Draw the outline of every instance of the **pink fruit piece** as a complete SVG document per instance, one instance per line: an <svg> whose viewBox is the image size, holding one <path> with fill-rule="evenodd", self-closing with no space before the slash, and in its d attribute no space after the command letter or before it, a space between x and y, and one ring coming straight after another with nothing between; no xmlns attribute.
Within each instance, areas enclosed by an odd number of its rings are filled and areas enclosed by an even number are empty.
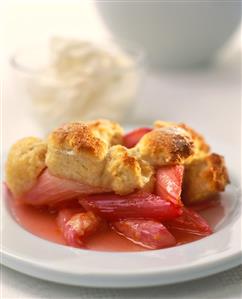
<svg viewBox="0 0 242 299"><path fill-rule="evenodd" d="M173 165L171 166L164 166L158 169L156 175L156 194L167 200L171 201L175 204L182 206L183 205L181 199L182 183L183 179L184 167L183 165Z"/></svg>
<svg viewBox="0 0 242 299"><path fill-rule="evenodd" d="M128 148L130 148L134 147L145 134L153 130L150 128L139 128L130 132L125 135L124 136L123 141L123 145Z"/></svg>
<svg viewBox="0 0 242 299"><path fill-rule="evenodd" d="M131 220L121 220L112 224L112 227L121 235L135 243L147 248L152 249L159 249L176 245L176 241L173 235L167 230L165 226L158 222L150 220L135 220L129 219Z"/></svg>
<svg viewBox="0 0 242 299"><path fill-rule="evenodd" d="M113 221L123 219L150 219L162 221L173 219L179 216L182 212L182 208L176 205L169 201L163 199L159 196L150 193L144 192L135 193L123 196L112 194L90 195L85 197L81 197L79 201L82 206L87 210L93 211L95 214L99 215L104 219Z"/></svg>
<svg viewBox="0 0 242 299"><path fill-rule="evenodd" d="M18 199L23 202L32 205L36 206L47 205L53 205L58 204L65 201L73 199L81 195L86 194L90 194L101 193L105 191L101 188L95 187L90 186L86 184L70 180L57 177L53 175L46 169L39 177L34 187L19 198Z"/></svg>
<svg viewBox="0 0 242 299"><path fill-rule="evenodd" d="M74 247L81 248L85 247L85 239L89 236L96 232L100 227L102 222L100 218L96 216L91 212L84 212L78 213L71 215L73 211L61 211L57 218L57 222L61 230L66 241L67 245Z"/></svg>
<svg viewBox="0 0 242 299"><path fill-rule="evenodd" d="M207 236L211 234L212 234L212 230L206 221L199 214L192 210L187 208L183 207L183 214L175 219L168 221L164 223L168 229L174 229L178 230L192 234L203 236Z"/></svg>

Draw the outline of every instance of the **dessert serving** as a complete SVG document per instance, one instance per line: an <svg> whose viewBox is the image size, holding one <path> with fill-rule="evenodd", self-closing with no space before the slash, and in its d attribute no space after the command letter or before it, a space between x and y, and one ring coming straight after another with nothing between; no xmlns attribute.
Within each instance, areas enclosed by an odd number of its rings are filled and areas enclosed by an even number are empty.
<svg viewBox="0 0 242 299"><path fill-rule="evenodd" d="M20 140L10 148L6 164L6 183L10 210L17 221L28 230L41 237L58 243L80 248L113 251L135 251L151 249L159 249L183 244L211 235L213 227L200 214L200 210L205 210L218 203L217 194L223 191L229 182L227 170L222 156L212 152L202 136L185 124L156 121L152 128L139 128L125 134L119 123L107 120L95 120L97 121L67 123L51 132L46 141L31 136Z"/></svg>

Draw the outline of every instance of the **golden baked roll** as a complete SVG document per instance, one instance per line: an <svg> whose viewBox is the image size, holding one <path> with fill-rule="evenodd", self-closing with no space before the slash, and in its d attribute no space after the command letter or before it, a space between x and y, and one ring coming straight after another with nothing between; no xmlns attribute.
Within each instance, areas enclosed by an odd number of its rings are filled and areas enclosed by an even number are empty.
<svg viewBox="0 0 242 299"><path fill-rule="evenodd" d="M138 143L133 150L136 151L140 158L146 161L152 165L157 167L160 166L174 164L181 164L189 157L193 154L193 142L189 134L184 130L180 128L176 127L165 127L163 128L155 129L148 133L144 135Z"/></svg>
<svg viewBox="0 0 242 299"><path fill-rule="evenodd" d="M46 154L47 150L47 144L42 140L38 138L32 137L27 137L20 140L12 146L9 152L6 164L6 181L8 186L15 197L17 197L32 188L43 169L46 168L45 159Z"/></svg>
<svg viewBox="0 0 242 299"><path fill-rule="evenodd" d="M219 192L225 191L225 186L229 183L229 179L227 170L225 166L224 158L218 154L212 153L205 156L195 159L190 163L185 166L185 170L184 175L182 191L182 198L184 202L194 203L208 198Z"/></svg>
<svg viewBox="0 0 242 299"><path fill-rule="evenodd" d="M187 131L190 135L193 141L194 145L194 153L192 156L191 155L187 161L186 159L186 163L188 163L194 158L196 158L205 154L209 152L210 151L210 147L209 146L206 142L203 136L199 133L187 125L183 123L167 122L158 120L154 122L154 128L161 128L174 127L178 127L183 129Z"/></svg>
<svg viewBox="0 0 242 299"><path fill-rule="evenodd" d="M115 146L111 147L107 155L106 164L103 175L103 180L104 186L110 186L113 191L118 194L127 194L132 192L138 189L142 189L149 181L153 173L153 168L146 162L132 154L132 152L120 144Z"/></svg>
<svg viewBox="0 0 242 299"><path fill-rule="evenodd" d="M109 147L107 142L97 137L91 129L89 125L81 122L77 122L73 123L69 123L55 130L49 135L48 142L48 150L46 158L46 164L51 174L68 179L74 180L86 183L93 186L100 186L101 182L100 181L105 164L105 160Z"/></svg>

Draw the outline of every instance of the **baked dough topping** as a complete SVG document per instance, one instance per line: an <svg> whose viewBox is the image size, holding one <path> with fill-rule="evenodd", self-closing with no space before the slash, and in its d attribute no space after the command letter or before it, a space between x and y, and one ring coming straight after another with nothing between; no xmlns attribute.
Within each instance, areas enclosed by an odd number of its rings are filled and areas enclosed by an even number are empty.
<svg viewBox="0 0 242 299"><path fill-rule="evenodd" d="M106 154L108 146L106 142L100 138L96 137L92 131L89 125L81 122L77 122L71 123L66 124L59 128L55 130L49 135L48 142L48 147L63 151L70 151L77 155L84 153L97 158L102 159Z"/></svg>
<svg viewBox="0 0 242 299"><path fill-rule="evenodd" d="M211 166L214 170L212 178L216 178L216 183L206 184L212 187L207 189L208 193L212 190L222 190L228 181L224 164L221 156L210 156L209 147L202 136L186 125L159 121L155 122L154 129L144 135L133 148L127 148L122 145L124 132L121 126L115 122L101 119L97 121L68 123L52 131L46 141L31 137L19 141L11 148L6 165L7 175L7 183L12 192L17 196L23 194L31 188L42 171L46 166L51 174L60 178L72 180L95 187L99 187L108 192L113 192L123 195L154 185L154 179L157 168L167 165L185 164L187 176L184 177L184 185L188 181L189 188L185 188L185 193L189 199L192 195L195 201L193 186L189 178L197 172L196 167L205 166L211 174ZM219 168L215 165L220 159Z"/></svg>
<svg viewBox="0 0 242 299"><path fill-rule="evenodd" d="M154 168L163 165L181 163L193 153L193 143L188 133L184 130L180 128L170 128L156 129L144 135L134 148L128 149L121 145L122 141L123 132L120 126L116 123L106 120L98 120L86 123L70 123L60 128L53 131L50 135L48 141L48 150L46 164L50 172L54 175L83 182L90 185L102 187L109 191L113 191L118 194L127 194L142 188L147 184L154 173ZM69 151L73 152L73 155L66 155Z"/></svg>
<svg viewBox="0 0 242 299"><path fill-rule="evenodd" d="M158 166L177 164L183 163L187 158L193 154L193 142L191 138L188 133L184 130L178 127L165 127L163 128L155 129L148 133L144 135L135 147L139 153L141 158L148 162L152 165L157 167Z"/></svg>

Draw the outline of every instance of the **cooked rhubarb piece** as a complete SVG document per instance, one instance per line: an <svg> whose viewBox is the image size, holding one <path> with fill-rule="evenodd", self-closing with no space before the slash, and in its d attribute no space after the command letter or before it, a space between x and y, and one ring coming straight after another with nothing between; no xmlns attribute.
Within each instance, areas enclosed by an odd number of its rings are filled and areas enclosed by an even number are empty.
<svg viewBox="0 0 242 299"><path fill-rule="evenodd" d="M83 194L93 194L98 193L104 191L100 188L96 187L92 187L88 185L73 181L61 178L51 175L49 171L45 170L39 177L37 182L34 187L18 199L28 204L37 206L40 205L53 205L63 201L69 200L77 197Z"/></svg>
<svg viewBox="0 0 242 299"><path fill-rule="evenodd" d="M153 219L163 221L173 219L179 216L182 212L182 208L176 205L171 202L164 199L159 196L150 193L142 192L139 192L124 196L112 194L92 195L80 198L81 205L87 210L91 210L102 217L108 220L131 219Z"/></svg>
<svg viewBox="0 0 242 299"><path fill-rule="evenodd" d="M57 224L59 228L63 233L65 225L75 214L81 213L79 212L84 212L84 209L81 207L77 208L67 208L61 209L58 213L57 220Z"/></svg>
<svg viewBox="0 0 242 299"><path fill-rule="evenodd" d="M153 130L150 128L138 128L126 134L123 139L123 145L128 148L131 148L135 146L144 135Z"/></svg>
<svg viewBox="0 0 242 299"><path fill-rule="evenodd" d="M212 230L206 221L198 214L194 211L190 209L183 207L183 211L182 215L172 220L168 221L164 223L167 228L179 230L189 233L202 236L206 236L211 234Z"/></svg>
<svg viewBox="0 0 242 299"><path fill-rule="evenodd" d="M156 193L161 197L174 203L183 206L182 202L180 198L182 189L182 182L183 178L184 166L182 165L175 165L173 166L164 166L158 169L156 176Z"/></svg>
<svg viewBox="0 0 242 299"><path fill-rule="evenodd" d="M60 212L57 220L59 227L63 233L65 239L67 244L68 245L81 248L85 246L84 242L86 237L90 236L98 230L101 225L101 219L93 214L92 212L83 212L71 215L73 211L69 210L70 211L66 211L68 210Z"/></svg>
<svg viewBox="0 0 242 299"><path fill-rule="evenodd" d="M115 230L121 235L135 243L147 248L152 249L158 249L173 246L176 244L176 241L172 234L160 223L152 220L134 220L121 220L113 223L112 225Z"/></svg>

